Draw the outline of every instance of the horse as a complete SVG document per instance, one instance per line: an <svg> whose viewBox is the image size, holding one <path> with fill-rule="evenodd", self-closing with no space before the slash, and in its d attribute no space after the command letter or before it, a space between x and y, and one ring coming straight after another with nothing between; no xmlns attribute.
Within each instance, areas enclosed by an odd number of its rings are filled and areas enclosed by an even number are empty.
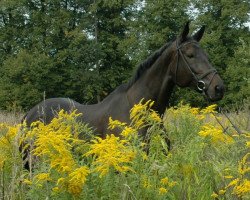
<svg viewBox="0 0 250 200"><path fill-rule="evenodd" d="M184 87L189 87L206 96L209 101L217 101L223 98L224 90L224 85L222 80L216 70L209 61L208 56L202 48L199 43L205 31L205 26L203 26L193 35L189 36L189 22L187 22L184 27L180 35L173 40L168 42L155 52L139 65L135 73L128 82L119 86L102 101L96 104L88 105L84 105L68 98L53 98L47 99L41 102L28 111L24 118L28 127L33 122L40 120L47 124L55 117L55 113L62 109L68 112L75 110L79 113L83 113L77 120L88 124L94 128L94 133L104 138L108 132L108 128L109 116L113 119L128 123L130 122L129 113L132 107L143 99L146 101L151 100L155 102L152 109L156 111L159 115L163 115L169 102L169 100L175 86ZM145 135L147 130L143 129L140 134ZM117 131L116 135L120 135Z"/></svg>

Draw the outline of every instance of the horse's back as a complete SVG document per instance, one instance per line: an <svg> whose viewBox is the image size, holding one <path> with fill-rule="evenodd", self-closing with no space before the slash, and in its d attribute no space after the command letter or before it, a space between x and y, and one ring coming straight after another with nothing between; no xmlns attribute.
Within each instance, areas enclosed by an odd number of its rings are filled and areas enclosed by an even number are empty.
<svg viewBox="0 0 250 200"><path fill-rule="evenodd" d="M51 99L47 99L39 103L35 106L25 115L24 119L26 122L28 126L33 122L38 121L42 121L46 124L48 124L57 114L62 109L68 112L70 112L76 109L77 110L81 105L81 104L71 99L67 98L49 98Z"/></svg>

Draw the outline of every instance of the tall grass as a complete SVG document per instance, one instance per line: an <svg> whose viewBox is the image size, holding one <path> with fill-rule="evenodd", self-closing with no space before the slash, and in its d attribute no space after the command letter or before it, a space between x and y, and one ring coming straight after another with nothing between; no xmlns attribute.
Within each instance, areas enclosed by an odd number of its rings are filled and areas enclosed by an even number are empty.
<svg viewBox="0 0 250 200"><path fill-rule="evenodd" d="M230 114L230 119L234 119L233 123L242 131L240 135L226 118L215 112L215 104L204 109L192 108L187 105L181 105L168 109L163 121L157 113L151 109L153 102L149 101L134 106L130 113L131 123L127 124L110 118L109 125L110 134L104 138L94 137L91 128L84 124L75 121L78 116L75 112L68 114L62 110L49 125L45 125L40 122L33 123L31 129L24 126L20 130L20 125L9 125L4 122L0 128L0 187L0 199L6 199L148 199L198 199L250 199L250 146L249 119L247 114ZM22 155L18 148L21 142L25 142L25 148L31 152L29 158L31 170L27 171L23 167ZM139 130L149 126L147 136L142 139L139 134ZM114 129L120 129L121 137L119 138L112 134ZM167 138L171 141L170 151L166 143Z"/></svg>
<svg viewBox="0 0 250 200"><path fill-rule="evenodd" d="M10 125L14 125L20 123L21 120L24 115L23 113L19 112L14 112L0 111L0 123L8 124Z"/></svg>

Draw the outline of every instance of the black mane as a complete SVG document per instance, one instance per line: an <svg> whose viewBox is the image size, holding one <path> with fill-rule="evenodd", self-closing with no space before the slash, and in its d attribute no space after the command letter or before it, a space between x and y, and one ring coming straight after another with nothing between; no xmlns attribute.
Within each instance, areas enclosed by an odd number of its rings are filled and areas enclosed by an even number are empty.
<svg viewBox="0 0 250 200"><path fill-rule="evenodd" d="M154 63L161 55L165 50L166 49L171 45L174 40L171 40L171 41L167 43L159 49L157 50L152 54L145 60L139 65L134 75L127 84L127 88L130 88L142 75L145 71L151 67Z"/></svg>

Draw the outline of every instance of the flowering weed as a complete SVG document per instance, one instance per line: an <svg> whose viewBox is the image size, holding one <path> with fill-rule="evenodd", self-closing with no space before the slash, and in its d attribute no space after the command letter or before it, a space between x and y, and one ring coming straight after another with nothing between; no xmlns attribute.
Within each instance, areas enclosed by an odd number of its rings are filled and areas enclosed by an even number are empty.
<svg viewBox="0 0 250 200"><path fill-rule="evenodd" d="M249 178L250 168L250 134L245 132L239 136L230 126L227 132L215 121L221 117L216 111L216 105L212 105L202 109L181 104L176 107L168 109L163 120L152 108L155 102L142 100L130 110L131 124L109 118L109 133L103 138L97 137L92 134L92 129L85 124L77 122L77 112L67 113L61 110L50 124L46 125L41 122L34 122L29 129L23 125L12 126L4 124L0 124L0 182L1 188L0 197L7 199L154 199L158 200L165 199L248 199L250 195L250 182ZM22 154L18 151L19 145L24 142L26 143L24 149L31 152L30 160L32 169L30 173L22 168ZM139 137L141 128L147 128L147 136ZM171 142L171 150L169 151L166 141L169 138ZM120 130L120 137L113 135L114 131ZM222 120L225 127L229 126L226 121Z"/></svg>

